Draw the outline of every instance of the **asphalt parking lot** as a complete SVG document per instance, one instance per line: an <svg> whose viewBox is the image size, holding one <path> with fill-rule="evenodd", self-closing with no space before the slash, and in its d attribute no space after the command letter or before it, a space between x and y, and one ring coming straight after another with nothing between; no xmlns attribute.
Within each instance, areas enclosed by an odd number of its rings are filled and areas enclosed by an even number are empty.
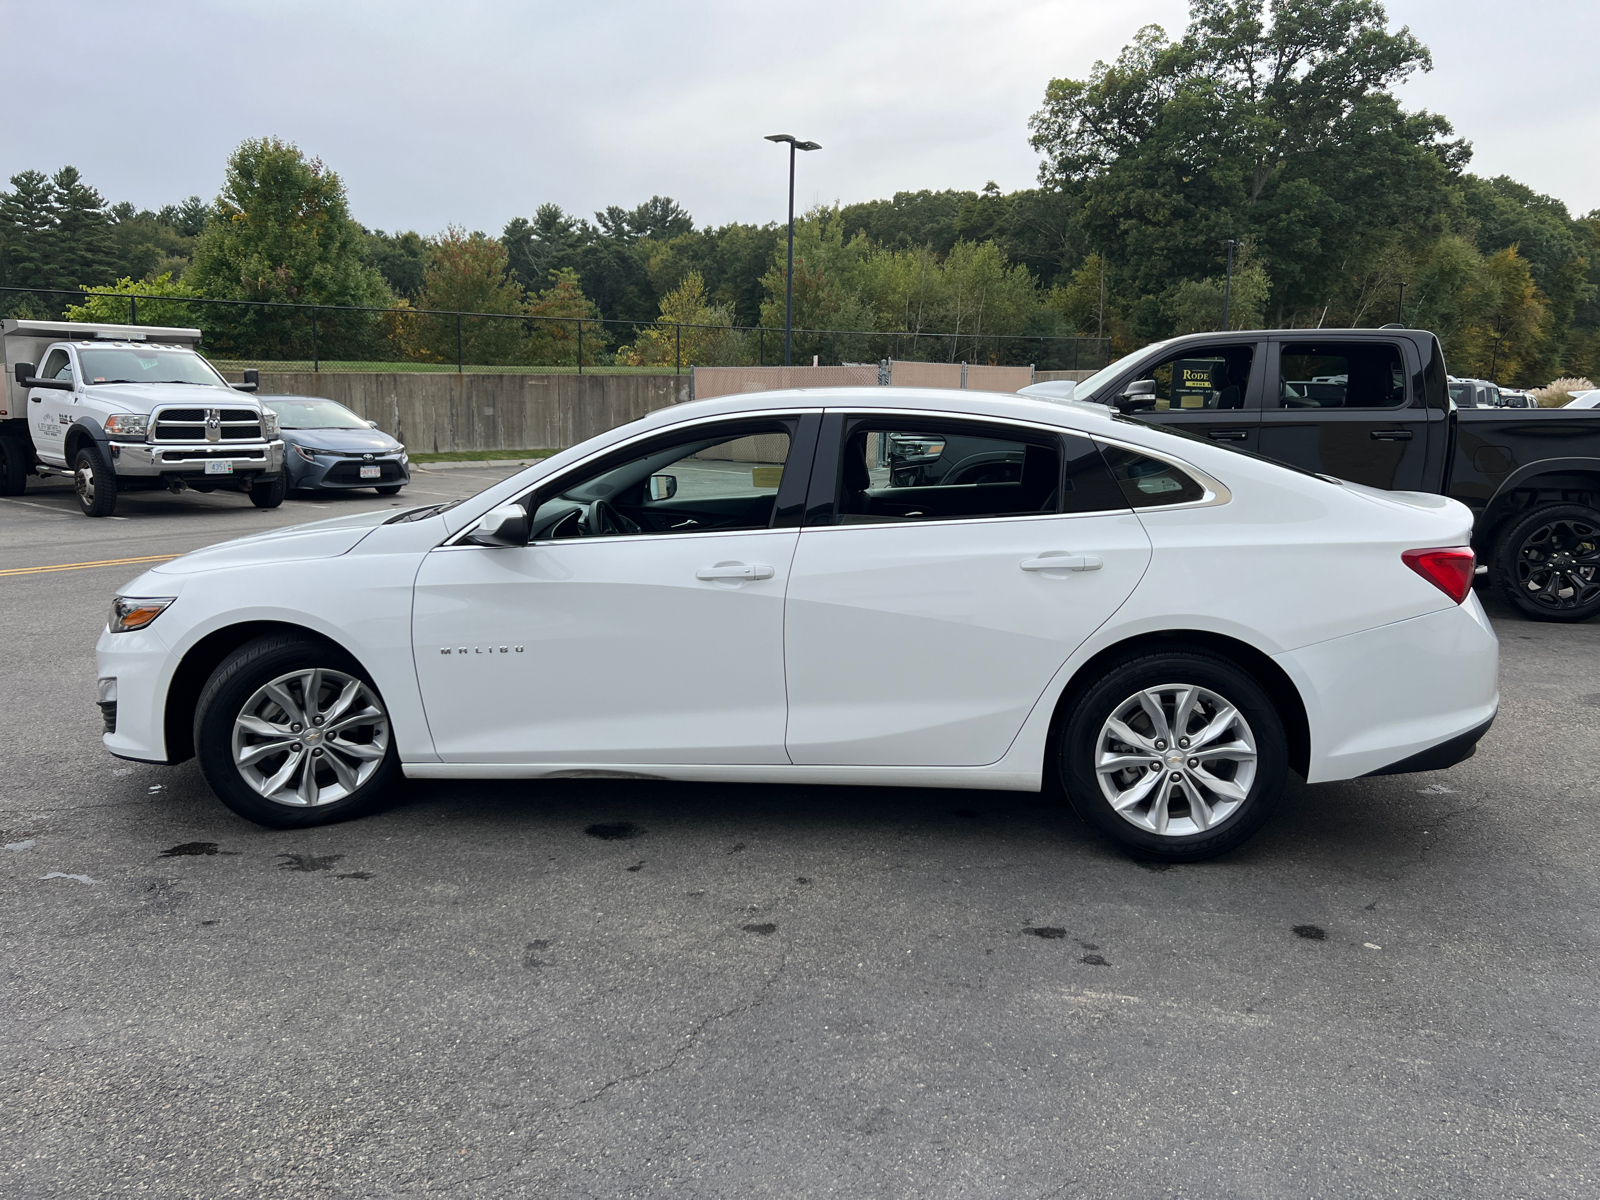
<svg viewBox="0 0 1600 1200"><path fill-rule="evenodd" d="M298 833L269 832L237 819L209 795L193 762L171 769L117 762L100 748L92 650L114 588L143 569L138 564L0 576L8 634L0 642L0 876L5 964L0 979L0 1171L7 1196L240 1196L1593 1197L1600 1189L1600 766L1600 626L1535 625L1493 608L1502 642L1503 710L1476 757L1446 772L1294 788L1262 836L1219 862L1153 870L1098 843L1071 814L1033 795L596 781L405 784L389 809L359 822ZM83 519L59 483L0 501L0 570L177 553L254 530L358 510L454 498L508 471L431 472L400 496L294 501L262 513L241 496L128 495L114 521Z"/></svg>

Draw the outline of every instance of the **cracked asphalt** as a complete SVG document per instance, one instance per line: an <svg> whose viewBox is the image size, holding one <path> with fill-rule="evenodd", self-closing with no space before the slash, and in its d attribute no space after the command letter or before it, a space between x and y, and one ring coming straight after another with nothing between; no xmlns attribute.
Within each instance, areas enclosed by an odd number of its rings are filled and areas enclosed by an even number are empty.
<svg viewBox="0 0 1600 1200"><path fill-rule="evenodd" d="M1476 757L1446 772L1292 789L1263 835L1220 862L1151 870L1098 843L1069 813L1035 796L926 790L688 785L642 782L406 783L385 812L346 825L288 834L246 825L210 797L193 763L167 769L113 761L99 746L92 648L124 566L0 578L9 628L0 645L6 736L0 743L0 1189L8 1196L693 1197L1593 1197L1600 1189L1599 778L1589 753L1600 713L1600 626L1534 625L1493 608L1502 641L1504 708ZM335 498L259 514L240 496L128 497L119 523L81 519L59 485L31 486L22 503L0 499L0 568L181 552L241 532L394 501ZM411 502L469 493L504 471L420 475Z"/></svg>

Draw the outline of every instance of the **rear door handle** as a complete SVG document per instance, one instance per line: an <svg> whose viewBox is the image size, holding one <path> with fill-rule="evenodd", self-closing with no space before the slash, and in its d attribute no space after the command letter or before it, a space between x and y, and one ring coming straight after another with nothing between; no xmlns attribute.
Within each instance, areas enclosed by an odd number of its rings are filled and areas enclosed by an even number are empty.
<svg viewBox="0 0 1600 1200"><path fill-rule="evenodd" d="M1399 430L1374 430L1369 434L1372 440L1411 440L1413 436L1412 431L1407 429Z"/></svg>
<svg viewBox="0 0 1600 1200"><path fill-rule="evenodd" d="M1212 440L1227 441L1238 441L1247 440L1249 436L1249 431L1241 429L1216 429L1207 431L1206 436Z"/></svg>
<svg viewBox="0 0 1600 1200"><path fill-rule="evenodd" d="M1058 553L1048 554L1026 560L1019 564L1022 570L1030 572L1057 571L1068 570L1082 572L1102 569L1103 561L1099 556Z"/></svg>
<svg viewBox="0 0 1600 1200"><path fill-rule="evenodd" d="M697 580L706 581L753 580L761 580L772 578L775 573L773 566L763 564L749 565L738 563L721 563L713 566L699 569L696 573Z"/></svg>

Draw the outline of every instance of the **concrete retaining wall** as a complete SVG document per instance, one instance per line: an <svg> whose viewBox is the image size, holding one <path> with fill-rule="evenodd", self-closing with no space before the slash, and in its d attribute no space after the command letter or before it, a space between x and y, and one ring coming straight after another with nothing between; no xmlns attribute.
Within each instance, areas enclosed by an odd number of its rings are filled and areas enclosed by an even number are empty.
<svg viewBox="0 0 1600 1200"><path fill-rule="evenodd" d="M412 452L423 453L477 450L565 448L597 434L689 398L689 376L404 373L400 374L261 372L259 394L317 396L335 400L404 442Z"/></svg>
<svg viewBox="0 0 1600 1200"><path fill-rule="evenodd" d="M562 449L661 408L690 399L690 375L672 376L634 375L394 373L303 373L262 371L259 394L315 396L336 400L402 441L415 453L489 450ZM1091 371L1040 371L1035 379L1085 379ZM808 380L791 380L797 387Z"/></svg>

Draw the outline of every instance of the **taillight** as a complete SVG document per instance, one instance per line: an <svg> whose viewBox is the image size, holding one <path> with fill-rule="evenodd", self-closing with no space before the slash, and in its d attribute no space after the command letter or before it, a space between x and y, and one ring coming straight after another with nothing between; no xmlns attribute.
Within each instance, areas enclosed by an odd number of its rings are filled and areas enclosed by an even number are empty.
<svg viewBox="0 0 1600 1200"><path fill-rule="evenodd" d="M1471 589L1475 565L1475 555L1470 546L1408 550L1402 553L1402 560L1407 566L1437 587L1458 604L1464 601Z"/></svg>

